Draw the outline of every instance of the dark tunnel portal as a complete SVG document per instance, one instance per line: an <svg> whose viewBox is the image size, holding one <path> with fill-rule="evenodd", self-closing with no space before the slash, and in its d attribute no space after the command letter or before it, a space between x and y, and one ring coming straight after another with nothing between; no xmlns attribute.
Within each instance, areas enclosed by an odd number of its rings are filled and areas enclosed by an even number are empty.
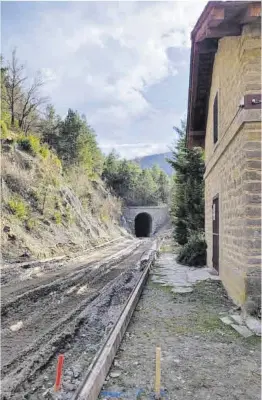
<svg viewBox="0 0 262 400"><path fill-rule="evenodd" d="M152 219L151 215L145 212L138 214L135 219L135 233L136 237L148 237L151 235L152 229Z"/></svg>

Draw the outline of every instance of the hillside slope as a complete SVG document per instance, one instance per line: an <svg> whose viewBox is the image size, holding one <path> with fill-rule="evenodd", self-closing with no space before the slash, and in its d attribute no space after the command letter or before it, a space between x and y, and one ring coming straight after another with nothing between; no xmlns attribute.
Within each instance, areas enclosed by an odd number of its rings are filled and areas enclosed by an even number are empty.
<svg viewBox="0 0 262 400"><path fill-rule="evenodd" d="M13 261L43 258L79 252L120 236L129 234L120 226L121 212L121 203L108 192L101 180L92 181L88 179L84 171L77 167L66 173L62 170L61 164L55 155L51 152L43 157L39 154L34 155L22 150L15 141L4 140L2 146L1 202L2 214L2 256L5 261Z"/></svg>
<svg viewBox="0 0 262 400"><path fill-rule="evenodd" d="M137 158L133 161L135 161L142 167L140 168L147 169L153 167L153 165L157 165L165 172L169 175L173 175L173 170L169 163L166 160L166 158L171 158L172 154L171 152L166 152L168 153L163 153L150 155L138 158Z"/></svg>

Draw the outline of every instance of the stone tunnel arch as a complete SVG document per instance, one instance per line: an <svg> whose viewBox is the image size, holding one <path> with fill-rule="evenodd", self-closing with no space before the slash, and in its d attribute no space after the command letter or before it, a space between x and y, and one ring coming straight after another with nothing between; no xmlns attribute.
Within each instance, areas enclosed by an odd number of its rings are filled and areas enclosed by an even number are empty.
<svg viewBox="0 0 262 400"><path fill-rule="evenodd" d="M135 218L135 233L136 237L148 237L151 235L152 231L152 218L150 214L146 212L142 212L138 214L137 214Z"/></svg>

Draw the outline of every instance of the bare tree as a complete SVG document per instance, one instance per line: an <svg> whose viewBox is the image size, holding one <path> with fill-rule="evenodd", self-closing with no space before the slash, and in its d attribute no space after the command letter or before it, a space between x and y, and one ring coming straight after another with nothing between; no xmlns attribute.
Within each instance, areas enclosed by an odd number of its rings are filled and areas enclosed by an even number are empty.
<svg viewBox="0 0 262 400"><path fill-rule="evenodd" d="M26 88L25 82L29 80L25 73L25 66L19 63L16 53L16 48L12 52L12 58L8 65L4 80L4 82L6 89L6 101L11 114L11 125L15 126L15 118L17 118L19 126L26 134L31 126L35 124L40 106L46 102L48 98L41 96L40 89L45 83L40 73L37 73L31 84Z"/></svg>
<svg viewBox="0 0 262 400"><path fill-rule="evenodd" d="M10 110L11 116L11 125L14 126L15 120L15 116L16 108L17 104L21 98L22 94L21 88L22 84L26 79L24 72L25 68L23 64L19 64L16 54L16 48L12 52L12 57L11 62L8 63L7 74L5 78L6 94L6 101Z"/></svg>
<svg viewBox="0 0 262 400"><path fill-rule="evenodd" d="M45 104L49 98L41 96L40 89L45 83L40 73L38 73L34 79L32 84L22 97L21 100L21 106L19 114L19 127L26 132L28 132L30 120L32 124L32 122L35 118L36 113L41 105Z"/></svg>

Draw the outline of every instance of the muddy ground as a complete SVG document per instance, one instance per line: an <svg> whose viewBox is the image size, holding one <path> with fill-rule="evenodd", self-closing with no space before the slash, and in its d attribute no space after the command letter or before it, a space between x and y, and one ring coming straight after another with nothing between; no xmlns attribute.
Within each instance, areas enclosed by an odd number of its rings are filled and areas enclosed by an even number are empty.
<svg viewBox="0 0 262 400"><path fill-rule="evenodd" d="M100 399L154 399L155 353L156 346L160 346L162 354L161 367L161 376L162 398L173 400L260 400L261 396L260 385L260 338L255 336L244 338L229 326L223 324L219 318L222 314L232 309L233 305L222 286L221 282L208 280L195 284L193 292L180 294L172 292L172 288L154 282L154 268L143 293L109 375L100 395ZM154 267L156 271L161 263L161 256L159 263Z"/></svg>
<svg viewBox="0 0 262 400"><path fill-rule="evenodd" d="M43 265L19 271L4 269L4 284L2 288L2 324L1 329L2 349L1 372L2 378L1 399L28 399L32 400L45 399L72 399L75 391L82 380L93 357L103 343L109 331L119 315L141 272L135 268L137 263L145 252L151 247L153 239L125 239L119 242L85 255L75 260L66 261L56 265ZM59 353L65 354L62 390L56 395L53 391L57 359Z"/></svg>

